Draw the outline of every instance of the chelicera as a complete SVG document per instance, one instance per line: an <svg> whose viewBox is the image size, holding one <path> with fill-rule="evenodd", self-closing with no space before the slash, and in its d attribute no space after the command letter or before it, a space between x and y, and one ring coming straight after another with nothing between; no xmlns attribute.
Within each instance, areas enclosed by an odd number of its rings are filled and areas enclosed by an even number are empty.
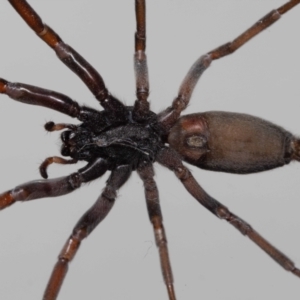
<svg viewBox="0 0 300 300"><path fill-rule="evenodd" d="M213 112L185 116L178 120L180 113L187 105L197 80L213 59L229 54L228 46L219 48L201 57L195 64L185 78L181 87L177 98L169 108L157 115L150 111L147 97L149 92L145 51L145 10L143 1L136 1L137 13L136 63L135 68L137 76L137 100L133 107L124 106L120 101L109 94L100 75L72 50L63 44L58 37L45 29L30 9L26 1L10 1L18 11L32 26L56 52L60 59L79 75L99 101L104 108L102 112L79 106L72 100L64 95L22 84L15 84L1 78L0 90L15 100L48 107L77 118L83 123L79 126L63 124L46 123L46 129L50 131L66 129L62 134L62 155L72 157L68 161L57 157L46 160L41 167L41 174L46 178L46 169L49 163L74 163L78 160L85 160L89 164L78 172L64 178L26 183L4 193L0 197L1 208L5 208L16 201L24 201L43 197L63 195L76 189L83 183L94 179L103 175L105 171L112 171L107 187L93 208L81 219L63 251L45 293L44 299L56 299L62 280L57 279L66 271L66 266L78 248L80 241L106 216L114 201L116 191L127 179L132 171L137 171L145 184L146 197L150 218L156 232L157 242L160 246L161 260L170 299L175 299L175 295L161 218L157 191L153 177L152 163L156 161L174 171L189 192L203 205L220 218L224 218L257 243L263 241L242 220L232 214L221 204L206 194L193 178L191 174L181 162L182 159L194 165L207 169L232 173L252 173L277 167L299 158L298 141L290 133L270 123L257 118L241 114ZM239 47L248 40L249 36L262 30L265 24L269 25L289 9L296 5L300 1L290 1L276 12L268 15L256 25L257 32L250 31L236 42ZM279 255L275 248L269 248L269 254L292 272L299 277L299 270L292 266L286 258ZM265 251L268 245L264 240L260 245ZM75 57L78 66L72 61L71 56Z"/></svg>

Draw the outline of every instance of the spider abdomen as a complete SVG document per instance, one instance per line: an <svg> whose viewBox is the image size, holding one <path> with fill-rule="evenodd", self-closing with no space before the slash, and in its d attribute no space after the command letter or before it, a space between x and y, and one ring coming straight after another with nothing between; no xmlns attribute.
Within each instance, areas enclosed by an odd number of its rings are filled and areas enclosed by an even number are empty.
<svg viewBox="0 0 300 300"><path fill-rule="evenodd" d="M245 114L222 112L210 112L193 114L182 117L171 130L168 139L170 144L175 150L181 154L185 161L202 168L233 173L253 173L278 167L291 162L293 152L291 143L294 139L292 134L280 127L262 119Z"/></svg>

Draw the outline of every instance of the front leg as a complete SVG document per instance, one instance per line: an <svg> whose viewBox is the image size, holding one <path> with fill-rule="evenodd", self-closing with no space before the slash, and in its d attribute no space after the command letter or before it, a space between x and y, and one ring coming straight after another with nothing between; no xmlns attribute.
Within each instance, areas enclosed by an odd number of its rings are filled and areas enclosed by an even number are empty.
<svg viewBox="0 0 300 300"><path fill-rule="evenodd" d="M1 77L0 80L0 93L5 94L15 101L32 105L36 105L46 107L58 111L67 115L81 119L81 114L86 110L78 105L79 104L67 96L63 94L53 91L34 86L29 85L22 83L9 82Z"/></svg>
<svg viewBox="0 0 300 300"><path fill-rule="evenodd" d="M49 180L37 180L25 183L18 186L10 190L0 194L0 210L1 210L13 204L18 201L28 201L46 197L54 197L64 195L69 193L80 187L82 183L91 181L101 176L105 173L108 168L108 165L106 161L100 158L90 163L85 167L81 169L77 172L65 177L51 179Z"/></svg>
<svg viewBox="0 0 300 300"><path fill-rule="evenodd" d="M64 42L55 31L44 23L40 17L29 4L26 0L8 0L10 3L28 25L45 43L55 51L58 58L82 80L100 103L105 109L115 111L124 109L124 105L118 100L110 95L100 74L75 50Z"/></svg>

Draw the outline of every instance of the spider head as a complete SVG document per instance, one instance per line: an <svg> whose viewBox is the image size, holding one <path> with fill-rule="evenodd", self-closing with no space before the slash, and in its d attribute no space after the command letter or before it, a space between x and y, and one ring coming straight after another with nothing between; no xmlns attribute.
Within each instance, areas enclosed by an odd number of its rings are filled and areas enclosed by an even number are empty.
<svg viewBox="0 0 300 300"><path fill-rule="evenodd" d="M94 136L93 132L79 125L80 126L75 126L69 130L64 131L61 135L61 139L63 143L61 149L61 154L64 156L69 156L74 159L81 160L89 160L92 155L91 152L91 148L95 146L92 139Z"/></svg>

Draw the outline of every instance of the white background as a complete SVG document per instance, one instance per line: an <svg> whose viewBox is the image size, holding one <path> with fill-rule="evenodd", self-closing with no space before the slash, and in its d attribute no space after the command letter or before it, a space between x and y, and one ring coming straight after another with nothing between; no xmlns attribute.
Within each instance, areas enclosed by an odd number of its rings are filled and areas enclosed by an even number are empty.
<svg viewBox="0 0 300 300"><path fill-rule="evenodd" d="M299 299L299 279L283 270L249 240L224 221L220 221L194 201L173 174L156 165L156 171L174 275L177 298L182 300L205 299L212 300ZM186 113L213 110L221 110L249 113L277 123L294 133L300 133L299 113L300 45L299 39L300 6L285 15L278 22L230 56L214 62L200 80ZM152 229L148 220L141 181L134 173L127 185L121 189L115 207L107 218L82 245L70 268L58 299L148 300L168 298L162 279ZM219 0L211 1L166 0L147 2L147 50L151 90L150 99L153 111L158 112L168 106L176 94L181 81L191 65L200 55L234 38L272 9L282 5L285 1L247 1ZM67 196L43 199L15 205L0 213L0 298L5 300L40 299L57 256L76 222L98 197L108 175ZM133 1L110 0L92 1L33 1L29 1L44 20L69 44L81 54L100 72L111 92L129 105L133 103L135 96L133 60L135 21ZM300 166L295 162L283 168L259 174L241 176L210 172L191 167L192 172L201 185L212 195L249 223L300 266L300 220L299 216ZM92 95L80 80L58 60L53 52L34 34L6 1L2 1L0 13L1 39L0 76L10 81L23 82L64 93L82 104L99 107ZM63 122L77 122L57 112L22 104L0 95L0 133L1 137L0 176L0 192L5 191L21 183L39 178L38 165L48 156L59 155L60 142L58 133L47 134L42 127L46 121ZM84 165L75 166L50 166L49 177L63 176Z"/></svg>

